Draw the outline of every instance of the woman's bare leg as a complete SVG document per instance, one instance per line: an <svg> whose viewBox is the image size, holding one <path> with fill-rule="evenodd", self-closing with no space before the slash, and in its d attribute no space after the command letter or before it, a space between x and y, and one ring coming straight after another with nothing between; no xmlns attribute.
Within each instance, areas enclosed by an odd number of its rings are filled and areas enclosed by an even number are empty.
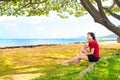
<svg viewBox="0 0 120 80"><path fill-rule="evenodd" d="M82 49L81 47L80 53L88 53L87 49L83 47Z"/></svg>
<svg viewBox="0 0 120 80"><path fill-rule="evenodd" d="M89 52L83 47L82 49L81 47L80 54L78 54L78 56L82 54L83 56L86 52L87 53ZM74 62L76 65L76 63L80 63L80 59L81 61L80 57L78 60L77 58Z"/></svg>
<svg viewBox="0 0 120 80"><path fill-rule="evenodd" d="M85 55L82 53L78 55L73 57L70 59L63 62L63 64L66 63L75 62L79 61L80 63L81 58L80 57Z"/></svg>
<svg viewBox="0 0 120 80"><path fill-rule="evenodd" d="M75 56L70 59L63 62L62 63L62 64L66 64L72 62L73 62L79 59L79 57L77 56Z"/></svg>
<svg viewBox="0 0 120 80"><path fill-rule="evenodd" d="M85 48L81 48L80 53L81 54L79 54L76 56L75 56L72 58L61 63L62 64L67 64L71 62L79 63L81 59L88 60L87 55L84 54L88 52Z"/></svg>

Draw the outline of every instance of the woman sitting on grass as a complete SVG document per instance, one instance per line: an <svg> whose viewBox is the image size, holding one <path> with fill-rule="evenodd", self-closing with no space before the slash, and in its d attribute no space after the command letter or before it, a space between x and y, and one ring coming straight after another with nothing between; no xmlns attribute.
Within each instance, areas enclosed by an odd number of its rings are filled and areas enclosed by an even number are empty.
<svg viewBox="0 0 120 80"><path fill-rule="evenodd" d="M83 47L84 48L81 48L80 54L79 54L76 56L72 58L61 63L61 65L69 65L67 64L71 62L76 63L80 63L80 60L86 60L90 62L97 62L98 61L100 57L99 50L99 46L95 38L95 34L92 32L88 32L87 35L87 43L86 41ZM87 48L91 49L88 51Z"/></svg>

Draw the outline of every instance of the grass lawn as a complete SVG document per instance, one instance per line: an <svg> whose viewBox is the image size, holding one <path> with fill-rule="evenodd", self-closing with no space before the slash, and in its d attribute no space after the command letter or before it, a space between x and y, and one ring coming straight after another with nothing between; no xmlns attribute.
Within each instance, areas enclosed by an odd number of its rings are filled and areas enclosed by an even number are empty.
<svg viewBox="0 0 120 80"><path fill-rule="evenodd" d="M78 54L80 49L83 45L84 44L69 44L59 45L47 46L43 46L32 48L23 48L5 49L0 49L0 80L117 80L120 75L120 67L119 69L120 63L120 55L118 55L114 54L120 52L120 44L115 43L106 44L100 43L101 57L100 61L95 66L92 72L87 73L84 77L84 79L79 77L79 73L89 65L89 62L85 61L82 61L82 64L71 64L68 66L61 66L59 63L70 58L75 55Z"/></svg>

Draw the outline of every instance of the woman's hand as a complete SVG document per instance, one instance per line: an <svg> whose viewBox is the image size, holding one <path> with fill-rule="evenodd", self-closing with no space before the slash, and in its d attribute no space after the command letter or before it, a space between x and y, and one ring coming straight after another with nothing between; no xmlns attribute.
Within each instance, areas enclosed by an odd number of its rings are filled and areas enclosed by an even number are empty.
<svg viewBox="0 0 120 80"><path fill-rule="evenodd" d="M88 48L88 42L86 42L85 41L84 46L85 49Z"/></svg>

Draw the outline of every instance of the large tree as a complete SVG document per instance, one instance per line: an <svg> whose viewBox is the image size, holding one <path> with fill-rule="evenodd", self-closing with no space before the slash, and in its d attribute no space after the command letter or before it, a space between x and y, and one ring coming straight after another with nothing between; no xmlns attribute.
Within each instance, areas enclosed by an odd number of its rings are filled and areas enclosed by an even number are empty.
<svg viewBox="0 0 120 80"><path fill-rule="evenodd" d="M108 15L110 15L119 20L120 20L120 4L120 0L0 0L0 15L17 16L34 16L49 15L50 11L54 11L57 12L60 17L65 18L69 17L71 15L75 15L73 16L79 17L84 15L88 13L93 17L94 21L101 24L114 33L120 37L120 27L119 29L118 25L113 24L108 18Z"/></svg>

